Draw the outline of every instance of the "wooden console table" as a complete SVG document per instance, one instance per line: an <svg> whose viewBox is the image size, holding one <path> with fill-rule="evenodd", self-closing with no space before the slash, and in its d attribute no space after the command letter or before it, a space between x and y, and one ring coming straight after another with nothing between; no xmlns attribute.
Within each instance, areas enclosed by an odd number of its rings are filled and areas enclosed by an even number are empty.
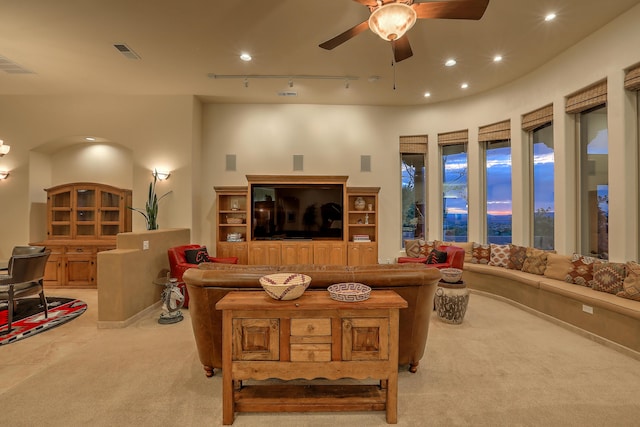
<svg viewBox="0 0 640 427"><path fill-rule="evenodd" d="M374 290L368 300L354 303L338 302L331 299L328 291L306 291L300 298L290 301L275 301L262 291L230 292L216 304L216 308L223 311L223 337L222 360L223 382L223 425L233 424L235 412L300 412L325 411L386 410L386 422L393 424L397 423L398 327L399 309L408 307L406 301L393 291ZM303 385L291 383L295 379L312 380L320 378L335 380L344 378L380 380L378 384L345 385L308 383ZM290 382L276 384L259 383L271 377ZM258 380L256 385L242 384L242 380Z"/></svg>

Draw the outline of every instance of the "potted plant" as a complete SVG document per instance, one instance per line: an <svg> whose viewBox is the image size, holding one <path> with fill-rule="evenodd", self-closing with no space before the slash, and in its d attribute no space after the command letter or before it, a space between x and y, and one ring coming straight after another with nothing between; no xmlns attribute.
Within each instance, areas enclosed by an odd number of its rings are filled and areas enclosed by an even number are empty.
<svg viewBox="0 0 640 427"><path fill-rule="evenodd" d="M149 187L148 199L145 206L145 210L140 209L128 206L128 208L137 212L138 212L144 216L147 224L147 230L154 230L158 229L157 217L158 213L158 202L172 192L170 191L158 198L156 194L155 189L156 183L158 179L157 176L157 171L154 170L153 176L154 178Z"/></svg>

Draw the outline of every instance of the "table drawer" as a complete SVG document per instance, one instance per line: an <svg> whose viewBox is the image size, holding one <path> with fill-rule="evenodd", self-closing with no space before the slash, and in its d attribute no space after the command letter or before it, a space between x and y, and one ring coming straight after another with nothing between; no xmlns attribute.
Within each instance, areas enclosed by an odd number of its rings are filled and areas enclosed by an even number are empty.
<svg viewBox="0 0 640 427"><path fill-rule="evenodd" d="M291 336L326 336L331 335L331 319L327 318L303 318L297 319L291 319Z"/></svg>
<svg viewBox="0 0 640 427"><path fill-rule="evenodd" d="M290 358L292 362L327 362L331 361L331 343L323 344L304 343L302 344L291 344L291 351Z"/></svg>

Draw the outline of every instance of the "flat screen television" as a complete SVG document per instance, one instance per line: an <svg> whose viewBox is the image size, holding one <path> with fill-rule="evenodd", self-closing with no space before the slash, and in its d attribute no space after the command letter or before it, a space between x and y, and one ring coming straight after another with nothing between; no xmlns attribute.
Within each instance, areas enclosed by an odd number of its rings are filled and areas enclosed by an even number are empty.
<svg viewBox="0 0 640 427"><path fill-rule="evenodd" d="M339 184L252 184L251 189L251 215L252 227L251 238L257 240L302 239L324 239L343 240L343 185Z"/></svg>

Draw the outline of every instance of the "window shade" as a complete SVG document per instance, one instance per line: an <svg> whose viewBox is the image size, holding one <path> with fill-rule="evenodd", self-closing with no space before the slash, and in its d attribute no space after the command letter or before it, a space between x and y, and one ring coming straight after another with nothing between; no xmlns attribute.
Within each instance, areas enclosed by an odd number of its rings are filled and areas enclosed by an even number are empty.
<svg viewBox="0 0 640 427"><path fill-rule="evenodd" d="M522 129L526 131L531 131L537 128L552 122L553 120L553 105L551 104L523 115L522 118Z"/></svg>
<svg viewBox="0 0 640 427"><path fill-rule="evenodd" d="M640 91L640 63L634 67L626 71L624 85L625 89L633 91Z"/></svg>
<svg viewBox="0 0 640 427"><path fill-rule="evenodd" d="M501 122L500 122L489 125L483 126L479 128L478 139L479 143L480 142L506 140L511 140L510 127L510 120L506 120Z"/></svg>
<svg viewBox="0 0 640 427"><path fill-rule="evenodd" d="M438 145L450 145L457 144L468 143L468 130L459 130L461 131L456 131L445 133L438 134Z"/></svg>
<svg viewBox="0 0 640 427"><path fill-rule="evenodd" d="M415 136L400 136L400 153L422 153L427 154L428 135L417 135Z"/></svg>
<svg viewBox="0 0 640 427"><path fill-rule="evenodd" d="M565 112L571 114L576 114L607 103L607 81L605 80L595 84L580 91L570 95L566 99L566 105Z"/></svg>

